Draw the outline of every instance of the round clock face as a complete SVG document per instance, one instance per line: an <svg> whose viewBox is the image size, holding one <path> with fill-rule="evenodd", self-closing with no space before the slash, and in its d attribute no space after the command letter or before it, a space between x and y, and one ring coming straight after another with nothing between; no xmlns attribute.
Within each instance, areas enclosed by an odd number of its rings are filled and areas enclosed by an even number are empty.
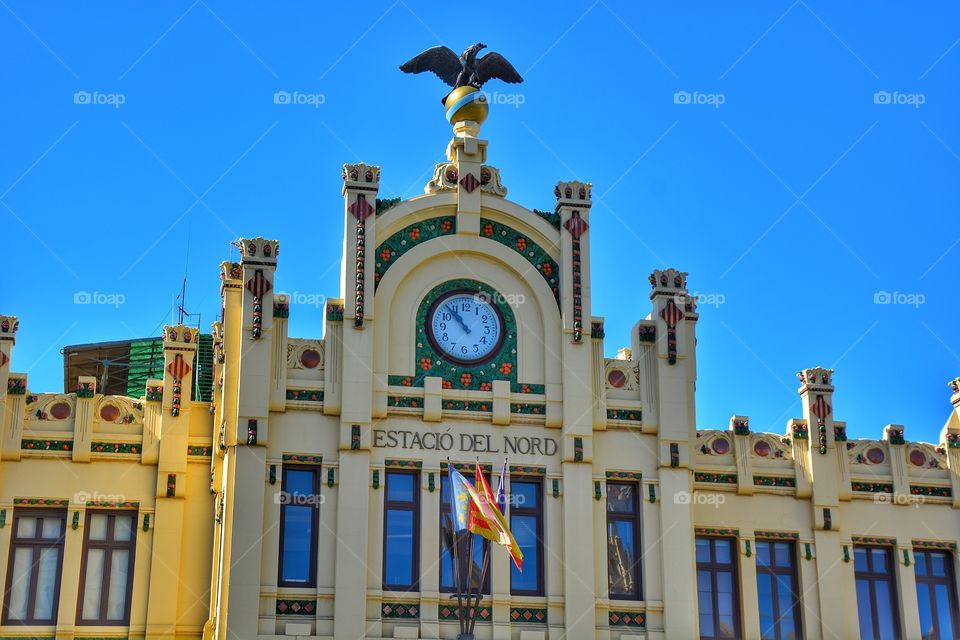
<svg viewBox="0 0 960 640"><path fill-rule="evenodd" d="M471 291L460 291L447 294L436 301L429 310L427 331L430 341L436 350L449 360L461 364L477 364L487 361L496 355L503 340L503 321L498 309L483 296Z"/></svg>

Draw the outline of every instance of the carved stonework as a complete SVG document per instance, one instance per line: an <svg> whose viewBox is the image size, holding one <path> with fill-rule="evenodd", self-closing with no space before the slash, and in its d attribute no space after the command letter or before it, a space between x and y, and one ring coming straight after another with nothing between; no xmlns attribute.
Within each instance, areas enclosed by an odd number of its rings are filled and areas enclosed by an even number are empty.
<svg viewBox="0 0 960 640"><path fill-rule="evenodd" d="M0 315L0 340L9 340L15 344L15 336L19 326L18 318L15 316Z"/></svg>
<svg viewBox="0 0 960 640"><path fill-rule="evenodd" d="M834 389L832 382L833 369L827 369L820 367L815 367L802 370L796 374L802 385L801 392L805 389L809 391L817 391L832 392Z"/></svg>
<svg viewBox="0 0 960 640"><path fill-rule="evenodd" d="M34 396L35 400L26 407L26 414L28 418L53 421L70 419L75 415L76 395L72 394L51 393Z"/></svg>
<svg viewBox="0 0 960 640"><path fill-rule="evenodd" d="M446 163L438 163L435 167L434 176L425 188L425 193L435 193L447 190L456 190L459 175L456 163L448 162Z"/></svg>
<svg viewBox="0 0 960 640"><path fill-rule="evenodd" d="M578 181L565 182L561 181L556 185L554 193L558 201L576 201L581 202L589 207L592 197L592 184ZM564 204L570 204L570 202L565 202Z"/></svg>
<svg viewBox="0 0 960 640"><path fill-rule="evenodd" d="M881 465L889 463L889 456L887 450L886 442L873 440L855 440L846 442L847 453L850 463L855 464L871 466Z"/></svg>
<svg viewBox="0 0 960 640"><path fill-rule="evenodd" d="M612 359L604 359L605 369L605 381L607 389L618 389L624 391L639 391L640 374L639 362L630 360Z"/></svg>
<svg viewBox="0 0 960 640"><path fill-rule="evenodd" d="M94 409L94 419L103 422L108 422L116 424L133 424L142 422L143 408L141 403L125 396L102 396Z"/></svg>
<svg viewBox="0 0 960 640"><path fill-rule="evenodd" d="M222 281L229 280L239 280L242 276L242 268L240 263L235 262L225 261L220 264L220 277Z"/></svg>
<svg viewBox="0 0 960 640"><path fill-rule="evenodd" d="M279 253L279 241L266 239L260 237L249 239L239 239L238 244L242 258L245 259L256 258L270 260L275 260Z"/></svg>
<svg viewBox="0 0 960 640"><path fill-rule="evenodd" d="M324 340L296 339L292 338L288 340L287 349L287 369L294 369L319 370L324 370Z"/></svg>
<svg viewBox="0 0 960 640"><path fill-rule="evenodd" d="M678 271L672 267L665 270L654 270L648 278L654 293L665 292L672 294L686 290L686 280L689 273Z"/></svg>
<svg viewBox="0 0 960 640"><path fill-rule="evenodd" d="M195 328L184 325L175 325L173 326L164 326L163 333L163 341L166 343L173 343L198 344L199 333Z"/></svg>
<svg viewBox="0 0 960 640"><path fill-rule="evenodd" d="M733 446L732 438L727 430L697 430L697 445L698 455L705 456L732 456Z"/></svg>
<svg viewBox="0 0 960 640"><path fill-rule="evenodd" d="M379 183L380 179L380 167L363 163L355 164L344 164L341 176L345 182L364 183Z"/></svg>
<svg viewBox="0 0 960 640"><path fill-rule="evenodd" d="M793 452L792 447L785 443L783 438L774 434L768 433L750 433L750 452L752 456L772 460L782 459L783 460L793 460Z"/></svg>
<svg viewBox="0 0 960 640"><path fill-rule="evenodd" d="M499 169L488 165L482 165L481 170L480 183L482 192L489 193L504 198L507 194L507 188L502 184Z"/></svg>

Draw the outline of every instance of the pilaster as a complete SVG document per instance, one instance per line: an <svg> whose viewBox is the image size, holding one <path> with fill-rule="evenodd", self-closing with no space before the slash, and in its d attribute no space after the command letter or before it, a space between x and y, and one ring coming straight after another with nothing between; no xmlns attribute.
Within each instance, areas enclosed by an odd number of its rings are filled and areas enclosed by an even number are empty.
<svg viewBox="0 0 960 640"><path fill-rule="evenodd" d="M93 416L96 391L96 378L92 376L79 376L76 391L74 434L72 457L73 462L90 462L93 425Z"/></svg>
<svg viewBox="0 0 960 640"><path fill-rule="evenodd" d="M145 400L143 404L143 429L141 453L141 463L145 465L156 465L159 459L162 421L163 379L147 379L145 386Z"/></svg>
<svg viewBox="0 0 960 640"><path fill-rule="evenodd" d="M340 415L342 407L343 369L343 335L344 299L328 299L325 308L325 320L323 336L324 342L324 399L323 410L325 415Z"/></svg>
<svg viewBox="0 0 960 640"><path fill-rule="evenodd" d="M606 409L607 405L606 396L605 362L604 355L604 317L591 317L591 348L592 370L593 406L593 429L598 430L606 430Z"/></svg>
<svg viewBox="0 0 960 640"><path fill-rule="evenodd" d="M2 437L2 454L0 458L18 460L20 456L20 442L23 426L24 404L26 389L26 375L11 376L12 353L19 324L16 316L0 315L0 411L0 437Z"/></svg>
<svg viewBox="0 0 960 640"><path fill-rule="evenodd" d="M940 441L945 446L947 453L947 464L950 474L952 494L952 507L960 510L960 376L948 382L952 392L950 399L953 410L940 435Z"/></svg>
<svg viewBox="0 0 960 640"><path fill-rule="evenodd" d="M831 508L834 512L838 511L839 497L836 474L837 465L836 461L837 451L835 439L832 404L834 388L832 381L833 370L816 367L802 370L797 375L802 384L798 391L801 397L805 424L808 428L806 443L809 453L810 470L813 482L812 491L813 506L815 510L820 511L825 508Z"/></svg>
<svg viewBox="0 0 960 640"><path fill-rule="evenodd" d="M737 478L738 482L737 493L741 495L752 495L755 490L753 478L752 452L749 422L749 416L734 416L730 418L729 428L733 435L734 453L737 469Z"/></svg>
<svg viewBox="0 0 960 640"><path fill-rule="evenodd" d="M889 424L884 427L883 434L883 440L888 444L887 449L891 467L894 489L894 504L904 506L911 503L910 497L911 495L908 474L905 442L904 435L904 427L900 425Z"/></svg>
<svg viewBox="0 0 960 640"><path fill-rule="evenodd" d="M453 175L446 176L446 178L456 182L458 198L457 205L457 234L479 235L480 225L482 166L485 161L488 142L479 138L480 125L472 121L461 121L454 124L454 136L447 148L447 157L453 165L447 167L446 172L454 171Z"/></svg>
<svg viewBox="0 0 960 640"><path fill-rule="evenodd" d="M340 452L339 471L340 478L337 505L336 568L335 573L336 597L334 601L334 638L364 638L366 633L366 601L368 540L370 533L368 523L370 516L368 507L370 502L370 450L355 450Z"/></svg>
<svg viewBox="0 0 960 640"><path fill-rule="evenodd" d="M290 310L290 297L285 294L277 294L274 299L273 308L273 330L271 368L270 378L271 382L269 407L271 411L285 412L286 407L287 359L288 327L288 321Z"/></svg>
<svg viewBox="0 0 960 640"><path fill-rule="evenodd" d="M687 337L689 323L685 322L686 273L672 269L656 270L650 275L653 328L655 337L654 348L646 357L653 356L657 383L658 436L660 456L661 524L659 535L662 547L663 577L664 627L677 637L698 637L697 592L692 500L687 499L692 493L692 479L689 468L690 451L695 441L695 420L689 400L690 367L695 356L692 343Z"/></svg>

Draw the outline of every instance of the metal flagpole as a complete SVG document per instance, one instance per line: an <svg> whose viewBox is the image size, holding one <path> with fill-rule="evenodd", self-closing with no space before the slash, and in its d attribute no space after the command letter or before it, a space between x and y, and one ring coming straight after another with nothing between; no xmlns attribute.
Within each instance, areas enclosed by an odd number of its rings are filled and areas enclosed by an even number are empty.
<svg viewBox="0 0 960 640"><path fill-rule="evenodd" d="M447 461L449 481L448 486L450 493L451 506L452 516L453 556L455 589L458 605L458 619L460 626L460 635L465 632L461 586L461 575L458 555L458 550L460 535L459 524L457 516L456 496L454 491L452 474L450 473L451 463L448 457Z"/></svg>
<svg viewBox="0 0 960 640"><path fill-rule="evenodd" d="M484 553L483 562L477 593L476 606L476 610L469 623L468 636L472 636L475 628L476 620L477 616L479 613L480 602L482 598L482 592L488 570L490 557L491 547L490 543L486 541L486 548Z"/></svg>
<svg viewBox="0 0 960 640"><path fill-rule="evenodd" d="M463 631L465 635L463 640L467 640L471 639L470 632L472 613L471 605L473 586L473 557L475 534L468 531L469 539L467 563L468 562L467 596L466 601L466 617L464 621L465 627Z"/></svg>

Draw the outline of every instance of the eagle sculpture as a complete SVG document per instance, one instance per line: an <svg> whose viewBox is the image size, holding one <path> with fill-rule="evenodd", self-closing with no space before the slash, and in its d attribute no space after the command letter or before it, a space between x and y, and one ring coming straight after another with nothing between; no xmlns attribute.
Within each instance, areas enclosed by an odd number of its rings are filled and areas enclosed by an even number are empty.
<svg viewBox="0 0 960 640"><path fill-rule="evenodd" d="M447 46L435 46L419 54L399 67L404 73L421 73L429 70L451 87L472 86L478 89L488 80L499 79L509 83L522 83L523 79L513 66L499 53L491 52L478 59L477 55L486 45L479 43L469 46L459 57Z"/></svg>

